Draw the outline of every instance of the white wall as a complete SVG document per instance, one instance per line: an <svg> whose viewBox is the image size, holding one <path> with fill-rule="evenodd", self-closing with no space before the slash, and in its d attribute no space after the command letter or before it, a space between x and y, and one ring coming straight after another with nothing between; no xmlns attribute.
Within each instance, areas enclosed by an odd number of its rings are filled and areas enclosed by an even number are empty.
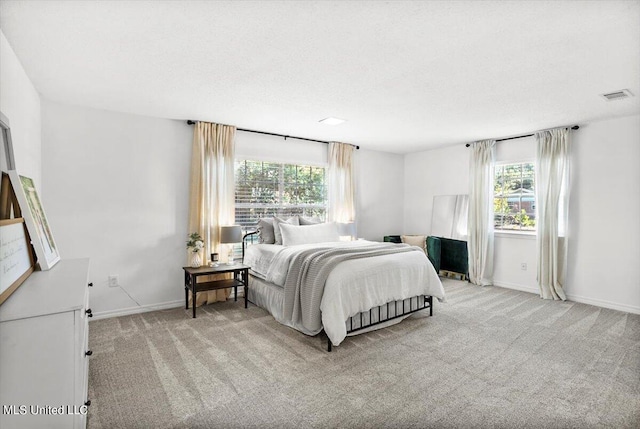
<svg viewBox="0 0 640 429"><path fill-rule="evenodd" d="M468 155L469 151L463 144L405 155L404 163L405 167L404 184L404 234L429 235L431 230L431 216L433 205L433 197L437 195L449 195L468 194L469 166Z"/></svg>
<svg viewBox="0 0 640 429"><path fill-rule="evenodd" d="M586 124L577 132L573 147L573 180L570 209L570 230L568 284L566 290L571 299L640 313L640 275L638 271L640 256L640 115Z"/></svg>
<svg viewBox="0 0 640 429"><path fill-rule="evenodd" d="M382 241L385 235L403 233L403 219L404 197L403 189L404 165L404 156L396 154L361 149L356 152L356 186L357 236L374 241Z"/></svg>
<svg viewBox="0 0 640 429"><path fill-rule="evenodd" d="M185 245L187 230L189 180L192 128L182 121L153 118L64 105L42 100L44 203L62 258L91 257L91 278L94 284L90 297L92 310L97 313L131 309L137 311L137 305L121 288L108 288L108 275L118 275L122 287L142 306L177 306L184 298L182 266L186 263Z"/></svg>
<svg viewBox="0 0 640 429"><path fill-rule="evenodd" d="M3 33L0 30L0 110L10 121L16 169L20 174L32 178L40 192L42 192L41 169L41 104L39 95L8 42ZM4 151L0 149L3 161L5 156ZM1 165L5 169L4 160Z"/></svg>
<svg viewBox="0 0 640 429"><path fill-rule="evenodd" d="M565 290L569 299L616 309L640 313L640 283L637 268L640 257L640 232L638 188L640 181L640 115L581 124L581 129L573 133L573 176L570 212L570 236L569 263ZM405 233L429 233L433 195L468 193L468 149L462 145L405 155ZM533 237L497 233L495 243L494 284L537 293L536 272L536 243ZM498 143L496 157L498 161L523 161L534 158L535 144L532 138ZM527 270L523 271L519 265L523 262L527 263Z"/></svg>
<svg viewBox="0 0 640 429"><path fill-rule="evenodd" d="M328 154L327 145L319 143L293 139L285 139L281 137L238 131L235 138L236 147L235 150L235 155L237 159L244 159L279 162L306 165L315 165L326 166L328 162Z"/></svg>

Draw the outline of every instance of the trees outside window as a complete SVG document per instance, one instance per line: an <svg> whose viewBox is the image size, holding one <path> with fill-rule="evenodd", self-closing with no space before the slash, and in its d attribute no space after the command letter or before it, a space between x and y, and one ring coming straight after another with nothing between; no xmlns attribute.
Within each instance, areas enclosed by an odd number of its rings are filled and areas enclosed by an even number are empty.
<svg viewBox="0 0 640 429"><path fill-rule="evenodd" d="M246 160L236 160L235 165L235 209L236 223L246 228L255 226L259 218L277 216L286 218L295 215L315 217L325 220L327 207L326 170L324 167Z"/></svg>
<svg viewBox="0 0 640 429"><path fill-rule="evenodd" d="M535 231L536 227L535 210L535 175L533 163L498 164L495 168L494 193L494 224L495 230L520 231Z"/></svg>

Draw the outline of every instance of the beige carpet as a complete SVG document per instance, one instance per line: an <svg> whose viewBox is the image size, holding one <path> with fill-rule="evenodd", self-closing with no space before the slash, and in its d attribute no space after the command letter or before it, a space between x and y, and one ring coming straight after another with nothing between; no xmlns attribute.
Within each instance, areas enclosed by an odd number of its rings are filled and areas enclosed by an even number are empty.
<svg viewBox="0 0 640 429"><path fill-rule="evenodd" d="M569 302L547 302L532 294L494 287L479 288L464 282L444 280L448 303L436 303L433 318L423 311L393 327L348 339L331 353L325 352L326 338L309 337L275 322L265 311L252 305L246 311L240 301L213 304L198 309L197 320L182 308L90 322L90 346L94 352L90 362L89 394L91 400L89 429L134 428L296 428L301 427L386 428L601 428L640 428L640 316Z"/></svg>

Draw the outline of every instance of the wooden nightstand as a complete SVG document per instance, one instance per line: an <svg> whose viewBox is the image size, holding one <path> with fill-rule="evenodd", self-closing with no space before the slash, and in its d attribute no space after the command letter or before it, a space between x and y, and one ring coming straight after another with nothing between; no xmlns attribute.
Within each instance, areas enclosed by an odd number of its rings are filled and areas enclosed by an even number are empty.
<svg viewBox="0 0 640 429"><path fill-rule="evenodd" d="M250 267L246 265L240 264L229 265L225 264L221 264L217 267L212 267L204 266L197 268L187 267L183 267L185 274L185 297L186 309L189 309L188 296L189 289L191 290L193 299L193 318L196 318L196 296L197 292L229 288L234 288L234 300L237 301L237 290L238 286L244 286L245 309L248 305L247 297L248 295L248 271ZM229 273L233 272L235 278L231 279L217 280L197 283L197 277L215 274Z"/></svg>

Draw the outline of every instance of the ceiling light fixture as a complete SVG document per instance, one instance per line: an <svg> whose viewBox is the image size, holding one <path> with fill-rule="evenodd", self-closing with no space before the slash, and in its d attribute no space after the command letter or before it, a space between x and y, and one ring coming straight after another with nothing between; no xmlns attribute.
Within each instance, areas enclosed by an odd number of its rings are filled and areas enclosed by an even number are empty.
<svg viewBox="0 0 640 429"><path fill-rule="evenodd" d="M319 122L324 124L331 125L337 125L347 121L345 120L333 117L328 117L326 118L319 121Z"/></svg>

